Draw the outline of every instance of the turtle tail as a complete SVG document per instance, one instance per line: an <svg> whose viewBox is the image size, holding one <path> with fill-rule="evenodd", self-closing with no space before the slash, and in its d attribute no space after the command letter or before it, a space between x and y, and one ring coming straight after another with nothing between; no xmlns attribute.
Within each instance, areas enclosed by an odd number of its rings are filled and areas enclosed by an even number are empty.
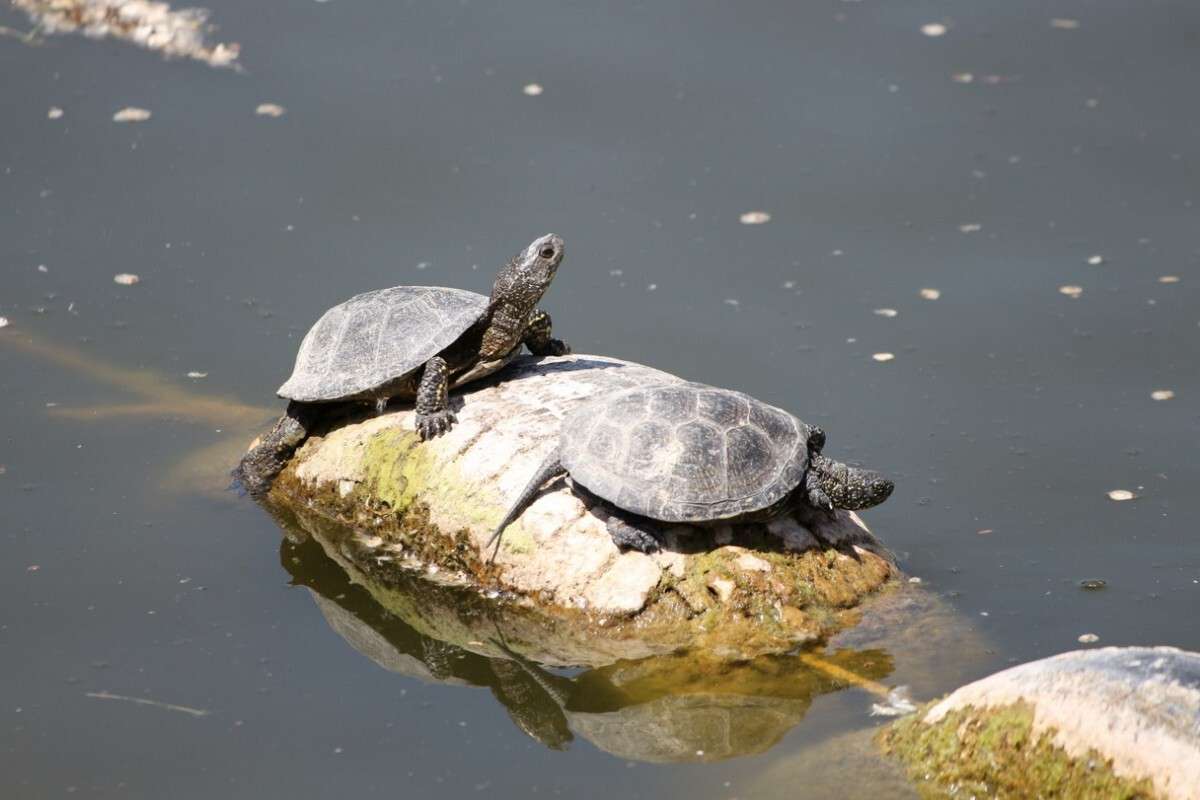
<svg viewBox="0 0 1200 800"><path fill-rule="evenodd" d="M556 446L543 461L531 479L518 496L485 545L485 549L495 545L488 562L493 561L498 553L501 538L504 530L522 514L545 483L553 478L565 475L567 471L561 464L559 451Z"/></svg>

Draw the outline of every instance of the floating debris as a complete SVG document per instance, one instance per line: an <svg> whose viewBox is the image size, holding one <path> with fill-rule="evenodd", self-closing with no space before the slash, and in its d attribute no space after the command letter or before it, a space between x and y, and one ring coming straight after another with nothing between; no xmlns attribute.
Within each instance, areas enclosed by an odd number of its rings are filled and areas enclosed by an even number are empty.
<svg viewBox="0 0 1200 800"><path fill-rule="evenodd" d="M42 264L37 265L37 271L44 274L49 272L47 265Z"/></svg>
<svg viewBox="0 0 1200 800"><path fill-rule="evenodd" d="M133 697L114 694L105 691L100 692L89 692L85 693L87 697L98 699L126 701L135 704L155 707L167 710L185 713L197 717L204 717L209 715L210 711L150 699Z"/></svg>
<svg viewBox="0 0 1200 800"><path fill-rule="evenodd" d="M1136 496L1132 491L1121 489L1108 491L1107 495L1111 500L1120 502L1134 499Z"/></svg>
<svg viewBox="0 0 1200 800"><path fill-rule="evenodd" d="M113 121L118 123L135 122L141 122L149 120L153 114L149 110L133 107L126 107L116 112L113 116Z"/></svg>
<svg viewBox="0 0 1200 800"><path fill-rule="evenodd" d="M1151 392L1152 399L1156 401L1164 401L1172 399L1175 397L1175 391L1168 389L1159 389Z"/></svg>
<svg viewBox="0 0 1200 800"><path fill-rule="evenodd" d="M138 275L129 273L122 273L114 275L113 280L116 284L128 286L136 284L140 282L140 278Z"/></svg>
<svg viewBox="0 0 1200 800"><path fill-rule="evenodd" d="M0 317L0 328L6 327L10 324L9 320L5 317Z"/></svg>
<svg viewBox="0 0 1200 800"><path fill-rule="evenodd" d="M255 110L256 115L278 118L286 114L286 110L283 106L273 103L260 103Z"/></svg>
<svg viewBox="0 0 1200 800"><path fill-rule="evenodd" d="M732 298L726 298L723 302L728 305L736 309L740 308L740 301L736 299Z"/></svg>
<svg viewBox="0 0 1200 800"><path fill-rule="evenodd" d="M209 11L199 8L172 10L168 3L145 0L13 0L13 5L22 10L35 22L39 31L50 34L78 33L91 38L117 38L147 49L158 51L168 58L183 57L195 59L216 67L235 67L240 47L236 44L209 44L205 37L214 27L208 23Z"/></svg>
<svg viewBox="0 0 1200 800"><path fill-rule="evenodd" d="M940 290L932 288L922 288L919 293L921 297L927 300L936 300L940 298L941 294Z"/></svg>
<svg viewBox="0 0 1200 800"><path fill-rule="evenodd" d="M193 379L202 379L208 377L208 372L198 371L190 371L187 373L187 377Z"/></svg>
<svg viewBox="0 0 1200 800"><path fill-rule="evenodd" d="M893 318L897 316L898 312L896 309L888 308L878 308L873 310L873 313L877 315L889 318Z"/></svg>
<svg viewBox="0 0 1200 800"><path fill-rule="evenodd" d="M1097 579L1086 579L1079 581L1080 588L1089 591L1095 591L1105 589L1108 583L1103 579L1095 578Z"/></svg>
<svg viewBox="0 0 1200 800"><path fill-rule="evenodd" d="M1079 636L1077 640L1081 643L1088 644L1098 642L1100 637L1093 633L1086 633Z"/></svg>
<svg viewBox="0 0 1200 800"><path fill-rule="evenodd" d="M880 352L872 355L872 359L877 362L889 362L895 358L894 354L889 352Z"/></svg>
<svg viewBox="0 0 1200 800"><path fill-rule="evenodd" d="M911 697L907 686L900 686L888 693L883 703L873 703L869 712L870 716L881 716L888 717L903 716L917 711L917 706Z"/></svg>
<svg viewBox="0 0 1200 800"><path fill-rule="evenodd" d="M743 225L752 225L765 224L771 220L771 214L765 211L757 210L746 212L740 215L739 220Z"/></svg>
<svg viewBox="0 0 1200 800"><path fill-rule="evenodd" d="M939 23L928 23L920 27L921 33L928 37L939 37L945 35L949 29L945 24Z"/></svg>
<svg viewBox="0 0 1200 800"><path fill-rule="evenodd" d="M1088 257L1087 262L1089 265L1096 266L1103 264L1105 260L1103 256L1099 254L1095 254Z"/></svg>
<svg viewBox="0 0 1200 800"><path fill-rule="evenodd" d="M1060 293L1073 299L1079 298L1083 292L1083 287L1076 285L1066 285L1058 287Z"/></svg>
<svg viewBox="0 0 1200 800"><path fill-rule="evenodd" d="M1173 275L1165 275L1158 278L1158 282L1164 284L1172 284L1180 282L1180 277Z"/></svg>
<svg viewBox="0 0 1200 800"><path fill-rule="evenodd" d="M1049 21L1052 28L1064 30L1072 30L1080 28L1080 23L1078 20L1067 18L1053 18Z"/></svg>
<svg viewBox="0 0 1200 800"><path fill-rule="evenodd" d="M529 83L523 87L523 93L528 96L540 96L544 91L544 87L537 83Z"/></svg>
<svg viewBox="0 0 1200 800"><path fill-rule="evenodd" d="M53 120L59 119L64 116L64 111L61 107L53 106L47 111L47 118Z"/></svg>
<svg viewBox="0 0 1200 800"><path fill-rule="evenodd" d="M968 223L966 224L962 224L958 226L959 229L963 234L977 232L982 230L982 224L976 223Z"/></svg>
<svg viewBox="0 0 1200 800"><path fill-rule="evenodd" d="M973 82L975 76L969 72L961 72L951 74L951 80L957 83L964 84L969 84Z"/></svg>

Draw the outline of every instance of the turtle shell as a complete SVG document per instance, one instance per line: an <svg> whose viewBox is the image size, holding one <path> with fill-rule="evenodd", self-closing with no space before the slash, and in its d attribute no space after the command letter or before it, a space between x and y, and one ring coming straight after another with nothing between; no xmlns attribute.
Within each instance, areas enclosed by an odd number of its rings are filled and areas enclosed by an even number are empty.
<svg viewBox="0 0 1200 800"><path fill-rule="evenodd" d="M723 519L765 508L780 500L800 484L809 465L808 442L810 427L791 414L739 392L693 383L672 383L613 392L570 411L562 423L559 458L574 480L598 496L630 512L660 520L676 522L697 522Z"/></svg>
<svg viewBox="0 0 1200 800"><path fill-rule="evenodd" d="M452 343L485 314L490 299L482 295L455 288L400 286L360 294L328 310L308 332L301 343L292 374L278 390L278 395L292 400L310 402L343 400L370 393L416 369Z"/></svg>

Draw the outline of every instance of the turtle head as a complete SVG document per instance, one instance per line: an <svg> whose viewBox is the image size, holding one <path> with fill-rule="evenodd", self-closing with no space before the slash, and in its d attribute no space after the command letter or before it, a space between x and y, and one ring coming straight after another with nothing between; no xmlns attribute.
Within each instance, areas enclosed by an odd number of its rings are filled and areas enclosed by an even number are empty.
<svg viewBox="0 0 1200 800"><path fill-rule="evenodd" d="M861 510L873 507L885 501L894 491L894 483L877 472L847 465L833 460L821 455L816 455L811 462L811 468L820 489L831 502L834 508L850 510Z"/></svg>
<svg viewBox="0 0 1200 800"><path fill-rule="evenodd" d="M534 240L501 270L493 287L492 298L493 302L511 303L523 309L532 310L551 283L564 256L564 243L561 237L554 234L548 234Z"/></svg>

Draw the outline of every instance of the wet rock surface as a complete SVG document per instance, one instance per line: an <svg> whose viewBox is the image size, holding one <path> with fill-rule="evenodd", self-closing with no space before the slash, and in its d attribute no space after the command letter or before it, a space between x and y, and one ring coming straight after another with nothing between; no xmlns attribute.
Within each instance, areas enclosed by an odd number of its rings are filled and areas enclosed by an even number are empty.
<svg viewBox="0 0 1200 800"><path fill-rule="evenodd" d="M911 775L932 792L967 794L980 792L999 797L1139 797L1179 799L1200 797L1200 655L1170 647L1115 647L1071 652L1007 669L961 688L884 733L883 746L907 764Z"/></svg>
<svg viewBox="0 0 1200 800"><path fill-rule="evenodd" d="M519 359L493 382L453 398L459 422L447 436L422 444L413 432L413 412L407 408L375 417L337 420L304 443L266 500L275 509L286 509L298 525L376 576L391 571L418 570L434 580L472 588L540 611L563 637L539 655L543 663L595 663L702 643L730 656L776 651L826 636L856 622L862 600L885 587L897 572L889 556L857 517L849 513L780 519L769 524L699 528L679 525L663 528L664 550L653 555L618 551L605 529L606 509L565 480L550 484L506 534L495 563L489 564L482 548L498 520L558 438L558 420L575 405L602 391L680 379L641 365L593 356Z"/></svg>

